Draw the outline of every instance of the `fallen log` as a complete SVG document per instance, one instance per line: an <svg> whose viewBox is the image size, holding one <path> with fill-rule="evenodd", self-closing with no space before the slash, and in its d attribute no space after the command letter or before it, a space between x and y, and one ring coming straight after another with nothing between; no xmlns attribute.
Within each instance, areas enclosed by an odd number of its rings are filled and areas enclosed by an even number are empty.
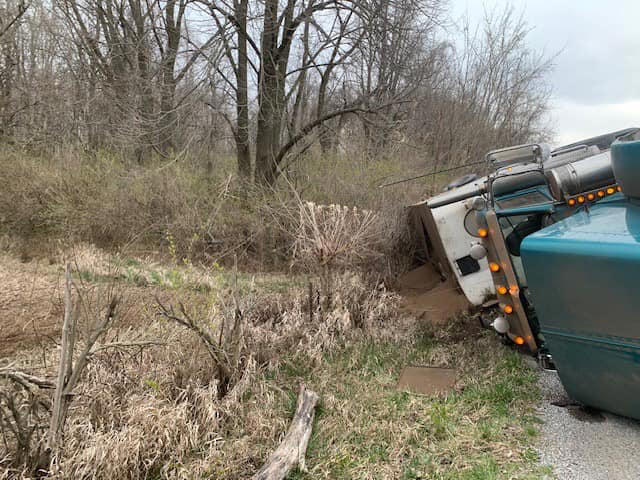
<svg viewBox="0 0 640 480"><path fill-rule="evenodd" d="M277 448L269 457L267 461L259 471L253 476L251 480L283 480L297 464L302 471L306 471L305 455L312 430L315 408L320 397L314 392L307 389L302 385L298 397L296 411L287 433L283 440Z"/></svg>

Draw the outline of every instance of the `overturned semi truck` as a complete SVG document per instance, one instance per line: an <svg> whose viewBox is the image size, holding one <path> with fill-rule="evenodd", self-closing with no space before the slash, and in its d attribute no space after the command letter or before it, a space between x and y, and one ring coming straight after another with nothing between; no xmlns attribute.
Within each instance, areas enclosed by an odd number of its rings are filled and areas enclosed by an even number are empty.
<svg viewBox="0 0 640 480"><path fill-rule="evenodd" d="M467 182L410 207L411 215L423 247L424 261L432 265L443 278L454 279L460 290L472 305L480 305L492 298L498 298L504 314L493 323L496 330L515 343L528 347L535 354L544 343L537 333L536 321L519 250L523 238L572 214L577 207L591 204L616 192L617 186L611 165L610 146L616 139L637 133L639 129L629 128L561 147L553 151L543 144L522 145L489 152L486 157L486 175L482 177L467 177Z"/></svg>
<svg viewBox="0 0 640 480"><path fill-rule="evenodd" d="M640 419L640 361L640 322L636 319L640 306L640 292L633 277L640 261L640 129L630 128L567 145L553 151L541 144L524 145L488 152L486 175L410 207L423 242L425 258L444 277L455 279L461 291L472 304L479 305L492 298L497 300L501 313L492 323L493 328L507 340L527 349L548 365L555 364L569 395L583 403ZM625 396L625 402L615 400L615 395Z"/></svg>

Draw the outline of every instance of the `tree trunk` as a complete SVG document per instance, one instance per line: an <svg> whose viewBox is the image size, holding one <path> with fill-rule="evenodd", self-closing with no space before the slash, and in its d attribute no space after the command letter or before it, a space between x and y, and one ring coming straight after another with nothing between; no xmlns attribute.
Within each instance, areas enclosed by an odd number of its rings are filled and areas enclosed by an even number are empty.
<svg viewBox="0 0 640 480"><path fill-rule="evenodd" d="M279 150L280 126L281 119L273 105L267 105L268 101L259 108L260 114L258 121L258 128L256 144L256 181L264 186L273 186L277 178L277 171L276 156ZM274 99L272 88L265 88L265 96L269 96ZM266 93L268 90L271 94Z"/></svg>
<svg viewBox="0 0 640 480"><path fill-rule="evenodd" d="M256 181L266 186L270 187L274 185L279 175L279 154L282 129L285 113L285 85L292 40L296 27L293 21L295 5L295 0L289 0L281 16L278 20L278 0L266 0L262 41L262 59L258 91L259 99L258 128L256 146ZM281 42L278 46L279 30L281 22L283 26Z"/></svg>
<svg viewBox="0 0 640 480"><path fill-rule="evenodd" d="M165 154L169 154L175 147L175 137L174 133L177 126L177 113L175 109L175 95L176 85L173 73L173 63L163 66L164 73L163 76L163 83L161 89L160 120L159 131L160 138L159 141L161 151Z"/></svg>
<svg viewBox="0 0 640 480"><path fill-rule="evenodd" d="M259 102L255 159L256 181L266 186L271 186L275 183L277 167L274 162L279 147L280 127L281 118L280 113L279 96L278 41L279 26L278 21L278 0L266 0L265 3L262 39L262 58L258 88Z"/></svg>
<svg viewBox="0 0 640 480"><path fill-rule="evenodd" d="M150 70L150 49L146 37L145 21L141 5L138 0L130 0L131 13L136 30L137 55L138 71L138 91L140 106L140 126L141 134L136 147L136 156L139 164L145 163L149 157L151 152L151 148L154 143L152 119L153 113L153 94Z"/></svg>
<svg viewBox="0 0 640 480"><path fill-rule="evenodd" d="M179 10L177 20L175 16L176 0L169 0L165 8L165 16L167 40L166 49L162 63L162 74L160 120L160 148L163 153L168 154L175 148L175 138L174 133L177 125L177 113L175 109L175 94L176 88L175 67L181 35L181 10ZM179 8L182 9L182 3Z"/></svg>
<svg viewBox="0 0 640 480"><path fill-rule="evenodd" d="M241 0L237 3L238 21L239 25L237 30L238 34L238 54L237 77L237 129L235 133L235 137L237 153L238 171L239 176L246 180L251 180L251 162L249 130L248 82L248 77L247 72L248 66L247 43L247 8L248 0Z"/></svg>

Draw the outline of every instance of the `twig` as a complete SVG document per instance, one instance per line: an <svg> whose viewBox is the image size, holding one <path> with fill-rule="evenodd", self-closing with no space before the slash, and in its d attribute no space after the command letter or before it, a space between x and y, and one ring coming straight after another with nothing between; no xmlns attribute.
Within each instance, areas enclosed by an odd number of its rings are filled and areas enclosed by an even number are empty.
<svg viewBox="0 0 640 480"><path fill-rule="evenodd" d="M133 342L114 342L96 346L91 350L90 355L109 349L134 348L142 348L154 346L165 346L168 344L166 342L152 341L135 341Z"/></svg>
<svg viewBox="0 0 640 480"><path fill-rule="evenodd" d="M180 311L183 316L178 316L171 305L167 307L156 296L156 303L158 307L158 314L169 320L173 321L185 327L194 332L198 336L217 366L221 371L222 376L226 378L230 378L229 359L226 353L222 347L216 343L215 339L196 322L190 317L182 303L179 303Z"/></svg>

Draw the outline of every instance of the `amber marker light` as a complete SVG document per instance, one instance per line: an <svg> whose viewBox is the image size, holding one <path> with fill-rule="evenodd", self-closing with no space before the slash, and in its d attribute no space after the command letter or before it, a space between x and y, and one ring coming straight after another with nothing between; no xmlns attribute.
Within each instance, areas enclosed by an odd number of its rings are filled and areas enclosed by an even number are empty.
<svg viewBox="0 0 640 480"><path fill-rule="evenodd" d="M519 290L520 289L516 286L510 286L509 291L511 295L515 295L518 294Z"/></svg>
<svg viewBox="0 0 640 480"><path fill-rule="evenodd" d="M508 292L507 288L504 286L498 286L497 290L499 294L504 295Z"/></svg>
<svg viewBox="0 0 640 480"><path fill-rule="evenodd" d="M622 191L622 187L618 185L616 188L618 192L621 192Z"/></svg>
<svg viewBox="0 0 640 480"><path fill-rule="evenodd" d="M513 307L510 305L505 305L503 310L504 310L505 313L510 314L513 312Z"/></svg>
<svg viewBox="0 0 640 480"><path fill-rule="evenodd" d="M601 198L605 196L605 192L603 191L598 191L597 194L597 196Z"/></svg>
<svg viewBox="0 0 640 480"><path fill-rule="evenodd" d="M479 228L477 232L479 236L479 237L483 238L487 237L488 233L487 229L483 228Z"/></svg>
<svg viewBox="0 0 640 480"><path fill-rule="evenodd" d="M606 192L609 196L610 195L614 193L615 193L615 189L612 187L608 187L610 188L607 188Z"/></svg>
<svg viewBox="0 0 640 480"><path fill-rule="evenodd" d="M593 201L595 199L595 195L593 193L589 193L587 196L587 198L589 201Z"/></svg>
<svg viewBox="0 0 640 480"><path fill-rule="evenodd" d="M583 202L584 204L585 198L584 196L583 196L579 196L577 199L578 203L582 204Z"/></svg>
<svg viewBox="0 0 640 480"><path fill-rule="evenodd" d="M573 206L577 203L576 202L575 199L572 198L568 200L568 205Z"/></svg>
<svg viewBox="0 0 640 480"><path fill-rule="evenodd" d="M490 263L490 270L493 272L498 272L500 270L500 266L498 264L494 263Z"/></svg>
<svg viewBox="0 0 640 480"><path fill-rule="evenodd" d="M517 336L515 339L515 343L518 345L523 345L524 343L524 338L520 336Z"/></svg>

